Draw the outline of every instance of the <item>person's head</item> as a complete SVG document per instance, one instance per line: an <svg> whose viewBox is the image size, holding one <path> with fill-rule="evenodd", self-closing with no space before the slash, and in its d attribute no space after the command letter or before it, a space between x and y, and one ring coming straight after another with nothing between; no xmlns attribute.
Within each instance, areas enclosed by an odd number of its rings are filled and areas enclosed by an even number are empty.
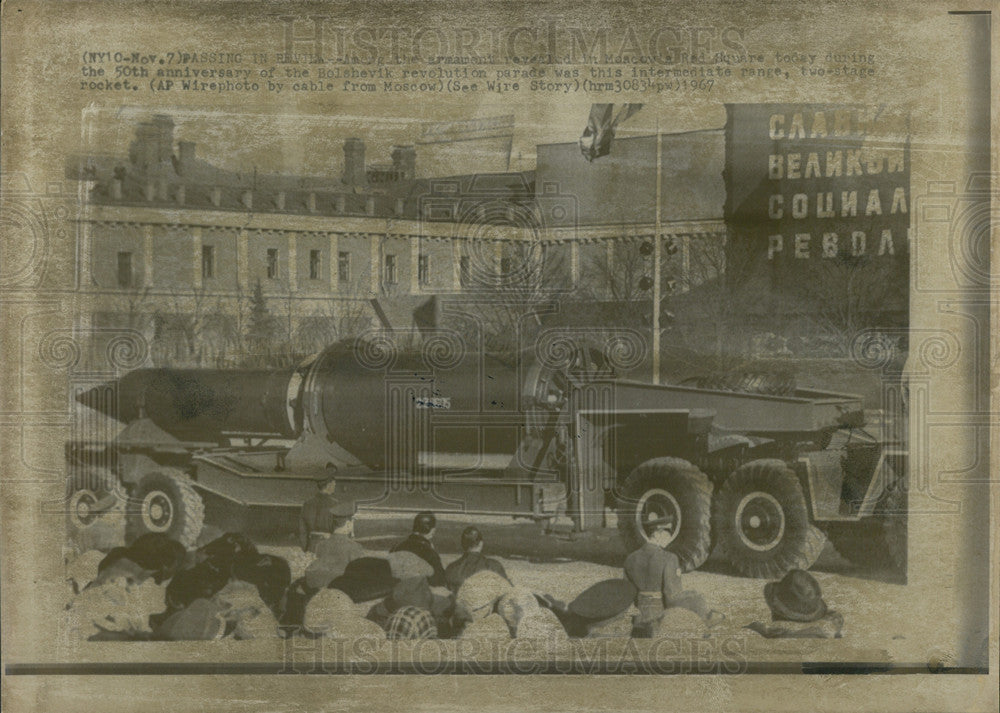
<svg viewBox="0 0 1000 713"><path fill-rule="evenodd" d="M331 496L335 493L336 485L336 480L333 478L327 478L326 480L317 480L317 486L320 492Z"/></svg>
<svg viewBox="0 0 1000 713"><path fill-rule="evenodd" d="M651 542L662 548L666 548L672 540L673 531L665 524L657 524L652 527L649 532L649 538Z"/></svg>
<svg viewBox="0 0 1000 713"><path fill-rule="evenodd" d="M481 552L483 548L483 538L481 532L475 526L469 526L462 532L461 539L461 545L463 552Z"/></svg>
<svg viewBox="0 0 1000 713"><path fill-rule="evenodd" d="M431 512L425 511L417 514L414 519L412 529L413 533L421 535L428 539L432 538L436 528L436 516Z"/></svg>

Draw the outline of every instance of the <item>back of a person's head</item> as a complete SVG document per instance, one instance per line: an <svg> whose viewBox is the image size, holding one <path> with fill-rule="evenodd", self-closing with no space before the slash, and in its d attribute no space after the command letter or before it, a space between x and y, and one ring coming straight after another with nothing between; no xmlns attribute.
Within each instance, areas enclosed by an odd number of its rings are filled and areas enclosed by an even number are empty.
<svg viewBox="0 0 1000 713"><path fill-rule="evenodd" d="M431 532L436 526L436 520L435 516L432 512L427 511L418 513L414 519L412 529L414 533L425 535Z"/></svg>
<svg viewBox="0 0 1000 713"><path fill-rule="evenodd" d="M470 551L482 543L483 539L481 532L475 526L469 526L462 532L461 539L461 546L463 551Z"/></svg>

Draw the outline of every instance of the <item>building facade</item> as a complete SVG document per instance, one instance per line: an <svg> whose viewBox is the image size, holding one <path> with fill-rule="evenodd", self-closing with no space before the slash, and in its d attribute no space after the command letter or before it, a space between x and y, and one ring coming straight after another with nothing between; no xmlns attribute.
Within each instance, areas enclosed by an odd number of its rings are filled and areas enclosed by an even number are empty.
<svg viewBox="0 0 1000 713"><path fill-rule="evenodd" d="M81 317L92 328L126 328L141 331L153 346L151 357L155 363L200 364L246 361L246 338L266 315L273 338L290 354L302 354L386 320L395 328L409 328L412 308L432 295L472 296L480 300L484 294L582 295L590 299L632 299L641 294L642 263L628 269L629 295L619 285L625 255L655 235L656 136L622 140L613 160L588 173L575 143L539 146L537 171L417 178L413 146L394 146L390 163L366 165L365 144L357 138L345 140L343 172L340 178L229 173L197 158L195 143L174 140L172 119L159 115L138 125L127 157L75 158L67 169L84 183L85 195L79 221L80 283L91 307ZM693 243L725 241L721 196L684 209L679 193L704 194L705 178L692 193L691 175L722 173L707 161L721 137L699 136L693 156L678 156L678 139L663 140L660 235L674 276L684 271Z"/></svg>

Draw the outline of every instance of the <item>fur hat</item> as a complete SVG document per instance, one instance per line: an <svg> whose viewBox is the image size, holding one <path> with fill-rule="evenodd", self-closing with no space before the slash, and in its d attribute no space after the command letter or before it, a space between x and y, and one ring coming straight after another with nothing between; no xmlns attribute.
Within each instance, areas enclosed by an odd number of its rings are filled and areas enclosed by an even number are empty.
<svg viewBox="0 0 1000 713"><path fill-rule="evenodd" d="M822 597L820 585L810 573L799 569L792 569L780 581L767 583L764 588L764 596L772 614L772 619L805 622L816 621L827 614L827 606Z"/></svg>
<svg viewBox="0 0 1000 713"><path fill-rule="evenodd" d="M456 595L456 613L462 618L469 621L484 618L493 612L494 606L498 600L509 592L512 588L508 581L494 572L487 570L482 570L470 576L463 582Z"/></svg>
<svg viewBox="0 0 1000 713"><path fill-rule="evenodd" d="M346 619L357 617L350 597L345 593L336 589L323 589L314 595L306 605L302 623L305 629L314 634L321 634L326 635L340 623Z"/></svg>

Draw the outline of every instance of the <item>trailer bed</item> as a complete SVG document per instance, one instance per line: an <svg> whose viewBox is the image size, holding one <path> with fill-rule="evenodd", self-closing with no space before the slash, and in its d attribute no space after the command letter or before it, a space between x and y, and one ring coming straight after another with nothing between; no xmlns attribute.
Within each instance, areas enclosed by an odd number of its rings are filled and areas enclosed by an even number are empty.
<svg viewBox="0 0 1000 713"><path fill-rule="evenodd" d="M797 389L789 395L776 395L708 389L681 385L658 385L628 380L593 381L586 388L609 388L614 408L621 413L633 410L688 411L696 409L714 411L714 424L722 429L758 435L800 433L819 433L843 427L862 425L864 420L862 396L810 389Z"/></svg>

